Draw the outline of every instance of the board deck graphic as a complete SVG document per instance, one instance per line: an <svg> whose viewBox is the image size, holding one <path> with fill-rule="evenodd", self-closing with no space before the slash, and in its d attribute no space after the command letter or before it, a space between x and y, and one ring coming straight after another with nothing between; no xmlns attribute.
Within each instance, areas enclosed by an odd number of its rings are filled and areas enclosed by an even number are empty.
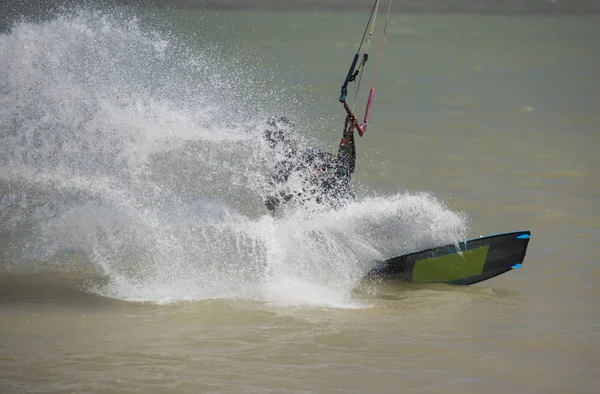
<svg viewBox="0 0 600 394"><path fill-rule="evenodd" d="M400 279L416 283L444 283L462 285L469 285L483 281L522 266L530 238L530 231L513 232L472 239L455 245L448 245L429 249L389 259L379 265L369 273L369 277L379 277L389 279Z"/></svg>

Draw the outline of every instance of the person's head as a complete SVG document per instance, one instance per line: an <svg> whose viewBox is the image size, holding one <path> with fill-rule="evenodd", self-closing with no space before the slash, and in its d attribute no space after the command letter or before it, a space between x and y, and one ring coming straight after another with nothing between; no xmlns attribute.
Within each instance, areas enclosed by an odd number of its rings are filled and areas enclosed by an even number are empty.
<svg viewBox="0 0 600 394"><path fill-rule="evenodd" d="M277 148L275 147L286 148L295 146L296 142L292 136L293 130L293 124L287 117L283 116L278 118L269 118L267 121L267 126L264 132L264 137L271 148Z"/></svg>

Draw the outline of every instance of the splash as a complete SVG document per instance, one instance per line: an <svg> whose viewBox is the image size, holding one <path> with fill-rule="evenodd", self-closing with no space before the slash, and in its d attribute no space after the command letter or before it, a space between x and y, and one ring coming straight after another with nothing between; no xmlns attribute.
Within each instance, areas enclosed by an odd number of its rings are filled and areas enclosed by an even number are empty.
<svg viewBox="0 0 600 394"><path fill-rule="evenodd" d="M74 269L90 276L89 291L124 300L162 302L219 298L242 298L288 305L353 306L352 291L376 261L403 253L464 239L466 231L466 217L450 211L428 194L402 194L358 199L336 211L291 206L278 218L266 214L263 204L272 153L262 138L261 124L274 109L256 97L274 97L255 86L255 97L244 72L221 61L210 46L194 52L168 35L154 31L133 17L80 9L41 23L19 23L0 37L0 190L0 271L8 272ZM240 113L240 100L247 100L255 106L249 113Z"/></svg>

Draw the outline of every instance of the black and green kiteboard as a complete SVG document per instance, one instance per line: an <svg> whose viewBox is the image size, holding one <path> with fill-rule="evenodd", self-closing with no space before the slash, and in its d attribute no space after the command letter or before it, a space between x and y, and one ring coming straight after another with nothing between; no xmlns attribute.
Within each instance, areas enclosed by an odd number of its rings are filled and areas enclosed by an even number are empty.
<svg viewBox="0 0 600 394"><path fill-rule="evenodd" d="M530 231L520 231L472 239L455 245L448 245L429 249L389 259L379 265L369 273L369 277L376 277L388 279L400 279L415 283L444 283L460 285L469 285L489 279L516 268L520 268L523 263L530 237Z"/></svg>

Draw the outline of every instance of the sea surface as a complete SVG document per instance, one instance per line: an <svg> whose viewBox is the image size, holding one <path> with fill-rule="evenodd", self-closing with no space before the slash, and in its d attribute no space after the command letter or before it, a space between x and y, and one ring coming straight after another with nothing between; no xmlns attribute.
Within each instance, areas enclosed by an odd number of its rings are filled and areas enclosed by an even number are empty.
<svg viewBox="0 0 600 394"><path fill-rule="evenodd" d="M290 204L272 217L264 208L273 154L261 136L268 117L286 115L295 123L297 143L336 152L344 117L338 93L369 17L365 12L111 8L77 7L32 19L15 19L0 35L0 393L8 393L454 393L597 393L600 389L600 24L599 16L392 13L375 84L375 97L368 131L357 140L356 201L338 210ZM377 260L479 236L526 229L533 233L523 268L471 287L363 281ZM375 72L385 14L380 14L354 109L362 115ZM354 101L357 83L350 85L350 103Z"/></svg>

